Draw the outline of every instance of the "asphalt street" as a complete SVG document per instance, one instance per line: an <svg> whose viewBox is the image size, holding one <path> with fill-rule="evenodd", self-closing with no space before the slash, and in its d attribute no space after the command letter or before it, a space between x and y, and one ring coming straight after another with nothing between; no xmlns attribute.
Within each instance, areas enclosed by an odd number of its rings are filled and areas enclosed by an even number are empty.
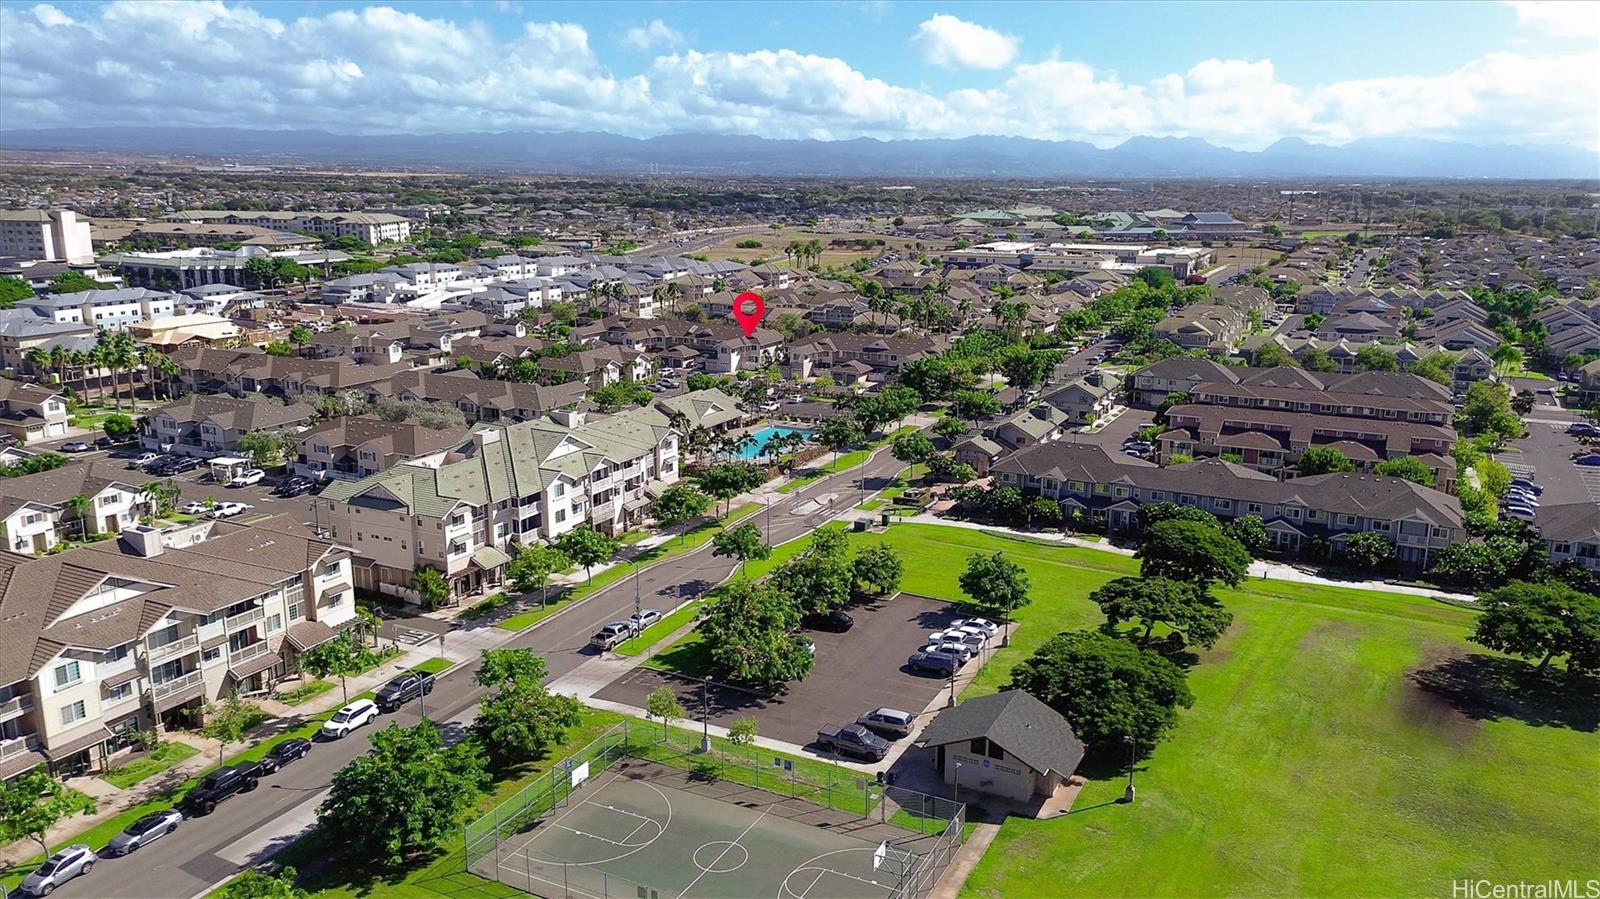
<svg viewBox="0 0 1600 899"><path fill-rule="evenodd" d="M105 858L90 875L65 884L54 895L66 897L181 899L200 895L244 866L263 860L315 822L315 810L338 769L367 750L370 731L390 723L413 725L420 720L418 705L413 703L394 714L381 717L376 724L335 742L319 742L308 757L263 780L260 790L232 797L205 818L186 821L177 832L125 858ZM869 491L887 486L903 466L884 449L863 465L774 500L769 508L748 519L769 532L772 545L803 537L856 504L862 497L856 481L864 471ZM587 638L607 621L625 617L634 611L634 579L626 578L506 641L503 645L531 648L545 657L553 680L591 658ZM704 549L640 570L638 585L644 604L666 612L731 575L733 562L711 554L709 543ZM472 679L478 665L470 661L441 676L426 702L430 718L457 731L470 722L482 693Z"/></svg>

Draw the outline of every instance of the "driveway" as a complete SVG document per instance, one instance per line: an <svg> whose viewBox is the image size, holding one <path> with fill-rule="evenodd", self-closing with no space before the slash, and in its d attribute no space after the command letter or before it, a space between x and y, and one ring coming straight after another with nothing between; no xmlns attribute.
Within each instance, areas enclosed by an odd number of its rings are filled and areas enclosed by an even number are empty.
<svg viewBox="0 0 1600 899"><path fill-rule="evenodd" d="M860 713L884 706L919 714L947 684L946 679L914 673L905 668L905 659L923 643L927 635L961 616L958 608L943 602L902 593L896 597L850 608L855 624L848 633L806 632L817 644L816 663L810 675L773 698L729 687L710 687L703 696L700 681L640 667L595 694L597 698L643 708L651 691L664 685L673 687L692 718L698 720L708 703L711 723L725 727L741 717L754 716L760 723L760 735L800 745L812 743L820 725L849 725Z"/></svg>

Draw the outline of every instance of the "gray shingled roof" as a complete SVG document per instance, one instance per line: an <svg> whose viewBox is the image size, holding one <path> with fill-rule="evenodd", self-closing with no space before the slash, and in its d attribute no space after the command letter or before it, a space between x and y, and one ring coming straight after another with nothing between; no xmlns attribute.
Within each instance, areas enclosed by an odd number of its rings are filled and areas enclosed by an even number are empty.
<svg viewBox="0 0 1600 899"><path fill-rule="evenodd" d="M1065 779L1074 772L1084 757L1085 749L1066 719L1032 695L1020 690L1008 691L968 700L953 708L944 710L924 730L916 742L922 746L936 746L964 742L984 736L1036 771L1042 773L1053 771Z"/></svg>

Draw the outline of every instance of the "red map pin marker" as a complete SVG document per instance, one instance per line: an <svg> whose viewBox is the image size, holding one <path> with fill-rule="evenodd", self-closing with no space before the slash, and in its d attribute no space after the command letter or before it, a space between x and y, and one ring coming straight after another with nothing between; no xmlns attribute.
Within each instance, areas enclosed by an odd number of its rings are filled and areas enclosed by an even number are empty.
<svg viewBox="0 0 1600 899"><path fill-rule="evenodd" d="M732 312L747 337L752 337L764 315L765 310L763 298L756 293L746 291L737 296L732 308ZM746 306L753 306L753 311L746 311Z"/></svg>

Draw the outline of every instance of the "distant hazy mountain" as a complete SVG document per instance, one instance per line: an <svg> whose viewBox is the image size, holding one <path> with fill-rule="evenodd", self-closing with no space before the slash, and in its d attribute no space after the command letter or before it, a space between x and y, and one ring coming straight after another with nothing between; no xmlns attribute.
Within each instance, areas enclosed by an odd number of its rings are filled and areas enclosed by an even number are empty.
<svg viewBox="0 0 1600 899"><path fill-rule="evenodd" d="M920 140L775 140L743 135L685 134L639 139L598 132L521 132L361 136L292 130L83 128L0 132L0 149L83 150L305 162L622 174L651 172L720 175L814 175L894 178L919 176L1024 178L1121 177L1303 177L1372 178L1395 177L1558 179L1600 179L1600 155L1572 147L1545 145L1486 146L1418 139L1362 139L1336 148L1288 137L1256 153L1218 147L1200 138L1136 137L1105 151L1086 143L986 136Z"/></svg>

